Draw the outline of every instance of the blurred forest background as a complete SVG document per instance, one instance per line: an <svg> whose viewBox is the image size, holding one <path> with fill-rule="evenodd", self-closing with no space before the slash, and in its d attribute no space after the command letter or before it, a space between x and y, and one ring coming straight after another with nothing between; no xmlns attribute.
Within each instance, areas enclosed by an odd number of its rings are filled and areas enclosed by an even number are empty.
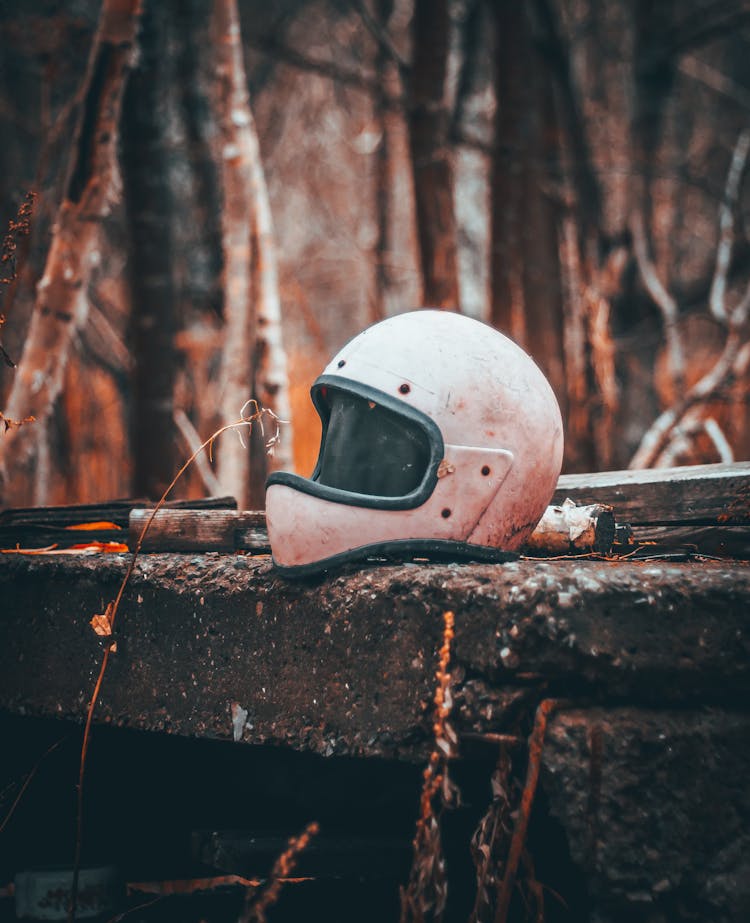
<svg viewBox="0 0 750 923"><path fill-rule="evenodd" d="M506 331L535 357L556 390L566 422L565 471L750 459L748 310L750 306L750 191L745 180L750 134L750 4L732 0L217 0L0 0L0 223L11 231L4 247L0 376L0 506L86 502L129 496L157 496L193 448L253 397L290 421L272 458L257 438L245 447L229 432L177 487L175 496L233 493L242 506L261 506L267 466L312 470L320 434L308 387L335 350L373 320L421 305L458 309ZM35 192L28 236L22 205Z"/></svg>

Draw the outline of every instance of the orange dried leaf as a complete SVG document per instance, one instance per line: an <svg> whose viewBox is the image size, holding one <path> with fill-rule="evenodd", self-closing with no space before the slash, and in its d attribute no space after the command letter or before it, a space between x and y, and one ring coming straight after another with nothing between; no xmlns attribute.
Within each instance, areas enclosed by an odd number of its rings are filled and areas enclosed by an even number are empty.
<svg viewBox="0 0 750 923"><path fill-rule="evenodd" d="M127 544L116 542L109 542L93 541L88 543L75 544L68 550L73 551L96 551L106 553L126 553L130 550Z"/></svg>
<svg viewBox="0 0 750 923"><path fill-rule="evenodd" d="M94 521L65 526L66 530L94 531L107 529L108 530L120 530L121 527L114 523L109 521Z"/></svg>
<svg viewBox="0 0 750 923"><path fill-rule="evenodd" d="M90 623L95 633L99 636L109 636L112 632L110 623L108 617L105 615L97 614L92 618Z"/></svg>
<svg viewBox="0 0 750 923"><path fill-rule="evenodd" d="M100 636L110 636L112 633L112 621L113 603L109 602L103 614L95 614L90 622L91 626L96 634Z"/></svg>

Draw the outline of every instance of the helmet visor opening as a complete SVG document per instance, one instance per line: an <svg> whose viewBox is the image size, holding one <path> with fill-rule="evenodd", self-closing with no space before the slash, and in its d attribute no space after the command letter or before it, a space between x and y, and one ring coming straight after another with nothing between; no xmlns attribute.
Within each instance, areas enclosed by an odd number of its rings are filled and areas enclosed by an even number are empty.
<svg viewBox="0 0 750 923"><path fill-rule="evenodd" d="M320 484L343 491L379 497L403 497L417 490L425 478L431 459L431 450L429 438L416 422L382 406L377 401L328 386L318 390L316 403L325 423L319 461L314 478Z"/></svg>

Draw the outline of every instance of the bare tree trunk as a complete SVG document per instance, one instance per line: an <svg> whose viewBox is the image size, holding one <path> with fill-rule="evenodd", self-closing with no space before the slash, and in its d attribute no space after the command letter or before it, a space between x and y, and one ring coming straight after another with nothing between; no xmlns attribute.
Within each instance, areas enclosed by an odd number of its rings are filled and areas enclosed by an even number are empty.
<svg viewBox="0 0 750 923"><path fill-rule="evenodd" d="M381 43L378 47L375 63L376 77L379 89L374 101L376 118L380 133L380 139L375 155L375 206L377 225L377 238L375 246L374 294L370 308L370 320L374 323L386 317L386 302L389 285L390 229L390 198L392 186L391 114L388 88L394 64L387 48ZM378 25L386 31L393 10L393 0L378 0L376 8Z"/></svg>
<svg viewBox="0 0 750 923"><path fill-rule="evenodd" d="M522 275L525 257L523 250L523 230L526 219L524 177L527 151L524 146L529 99L524 66L528 51L522 44L524 29L524 10L522 5L504 0L497 0L495 7L495 93L496 105L495 128L495 146L491 172L491 321L496 328L510 336L521 345L525 345L526 337L525 299Z"/></svg>
<svg viewBox="0 0 750 923"><path fill-rule="evenodd" d="M223 226L226 341L223 358L222 388L224 420L236 419L244 403L252 397L283 420L290 421L286 356L283 348L277 262L269 200L260 155L260 150L248 96L236 0L215 0L214 19L218 64L222 179L224 188ZM231 439L224 440L219 461L219 476L224 488L235 495L242 509L252 503L262 506L264 481L267 469L293 469L292 435L288 421L271 457L264 453L255 433L251 452Z"/></svg>
<svg viewBox="0 0 750 923"><path fill-rule="evenodd" d="M251 156L251 169L253 200L252 220L255 251L255 289L257 293L255 350L256 356L254 383L256 396L261 406L271 411L285 423L281 428L281 440L274 446L272 454L266 456L268 470L294 470L293 445L287 360L283 339L277 256L268 191L262 164L259 144L252 112L248 106L248 145ZM262 506L263 494L258 499Z"/></svg>
<svg viewBox="0 0 750 923"><path fill-rule="evenodd" d="M216 95L219 142L218 156L223 194L222 225L224 315L224 335L220 387L221 422L225 424L238 418L244 404L253 397L253 344L255 336L254 298L252 273L253 245L251 218L253 207L251 153L248 135L249 103L242 58L237 11L234 0L215 0L212 28L216 58ZM241 510L248 507L250 483L250 449L230 432L217 447L218 477L223 489L235 497Z"/></svg>
<svg viewBox="0 0 750 923"><path fill-rule="evenodd" d="M459 306L456 227L454 203L454 180L448 136L450 122L445 89L450 38L450 21L447 0L415 0L412 30L413 50L409 128L421 270L423 282L423 303L433 307L456 310Z"/></svg>
<svg viewBox="0 0 750 923"><path fill-rule="evenodd" d="M131 333L134 362L132 385L131 426L133 461L133 489L136 495L158 499L172 479L176 470L179 445L174 419L174 388L176 373L175 333L177 328L177 290L174 267L174 193L170 175L174 133L173 57L168 50L174 5L157 0L146 0L141 33L141 55L126 94L123 112L123 175L130 239Z"/></svg>
<svg viewBox="0 0 750 923"><path fill-rule="evenodd" d="M495 80L496 114L491 186L491 320L494 326L505 332L522 345L542 367L564 407L566 395L563 353L563 310L558 245L555 233L559 209L549 194L555 180L558 135L554 109L549 99L551 87L542 85L545 72L530 35L530 24L525 6L508 0L495 0Z"/></svg>
<svg viewBox="0 0 750 923"><path fill-rule="evenodd" d="M6 410L8 417L23 419L31 414L42 420L49 414L62 386L64 371L73 334L85 321L88 308L87 289L92 269L99 258L97 243L101 219L107 215L117 191L117 149L119 120L124 88L131 65L141 0L104 0L97 32L90 55L85 84L86 90L77 123L62 202L59 209L43 275L37 287L37 295L29 330ZM4 483L11 463L14 469L30 469L36 435L30 426L8 432L0 442L0 495L5 493Z"/></svg>

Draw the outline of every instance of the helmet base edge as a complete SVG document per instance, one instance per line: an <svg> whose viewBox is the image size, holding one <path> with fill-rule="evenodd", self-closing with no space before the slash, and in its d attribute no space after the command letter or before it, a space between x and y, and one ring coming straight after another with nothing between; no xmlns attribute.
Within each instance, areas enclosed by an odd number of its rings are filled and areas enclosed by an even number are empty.
<svg viewBox="0 0 750 923"><path fill-rule="evenodd" d="M518 559L519 554L494 547L451 540L429 539L404 539L371 544L348 550L314 562L296 565L283 565L273 560L276 571L285 578L296 579L322 575L350 563L356 563L377 566L387 564L422 563L505 563Z"/></svg>

